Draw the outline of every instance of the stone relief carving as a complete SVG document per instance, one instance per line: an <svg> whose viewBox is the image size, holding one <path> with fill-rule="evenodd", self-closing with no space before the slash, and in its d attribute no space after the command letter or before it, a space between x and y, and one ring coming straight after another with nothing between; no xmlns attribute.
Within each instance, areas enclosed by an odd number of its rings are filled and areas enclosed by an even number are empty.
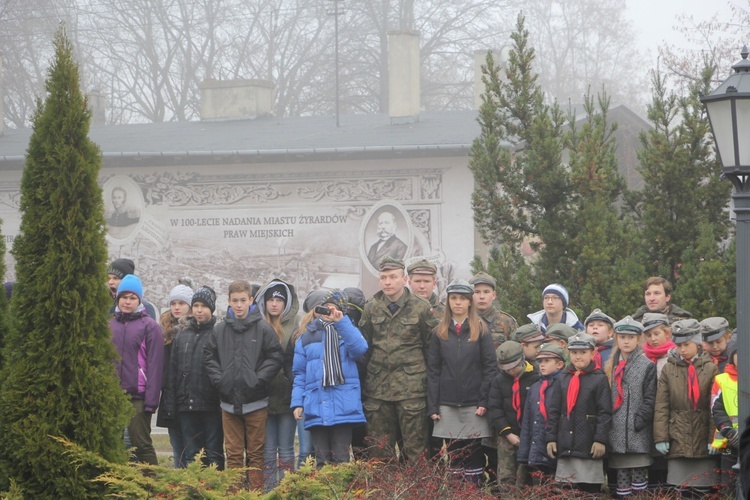
<svg viewBox="0 0 750 500"><path fill-rule="evenodd" d="M12 191L10 192L0 192L0 203L1 203L15 209L20 209L20 204L21 198L20 191Z"/></svg>
<svg viewBox="0 0 750 500"><path fill-rule="evenodd" d="M366 179L350 181L346 180L323 182L318 182L311 186L302 186L297 189L297 193L301 198L316 201L326 198L336 201L363 201L380 200L386 198L401 200L408 200L412 198L412 184L410 178L402 179Z"/></svg>
<svg viewBox="0 0 750 500"><path fill-rule="evenodd" d="M440 190L442 182L442 175L425 175L421 177L421 196L423 200L438 200L441 198L441 194Z"/></svg>
<svg viewBox="0 0 750 500"><path fill-rule="evenodd" d="M431 230L430 224L431 214L429 209L419 209L417 210L407 210L410 217L413 228L421 232L429 243L432 245Z"/></svg>

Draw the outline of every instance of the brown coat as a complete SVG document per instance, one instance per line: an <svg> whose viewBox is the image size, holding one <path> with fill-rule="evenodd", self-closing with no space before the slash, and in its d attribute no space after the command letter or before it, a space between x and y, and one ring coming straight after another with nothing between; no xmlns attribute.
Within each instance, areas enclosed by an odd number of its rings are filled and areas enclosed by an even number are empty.
<svg viewBox="0 0 750 500"><path fill-rule="evenodd" d="M673 350L669 355L667 364L662 371L658 383L654 419L654 443L669 442L670 446L667 458L699 458L708 456L708 446L713 440L714 423L711 418L710 405L711 388L718 369L707 354L701 352L693 359L700 385L700 396L697 410L693 410L689 400L687 377L688 372L687 363Z"/></svg>

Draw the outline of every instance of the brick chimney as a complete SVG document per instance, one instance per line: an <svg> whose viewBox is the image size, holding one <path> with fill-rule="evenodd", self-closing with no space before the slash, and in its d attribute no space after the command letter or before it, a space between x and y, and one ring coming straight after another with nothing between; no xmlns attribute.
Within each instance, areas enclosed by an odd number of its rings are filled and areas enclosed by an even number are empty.
<svg viewBox="0 0 750 500"><path fill-rule="evenodd" d="M252 79L220 80L207 79L200 86L201 96L200 115L202 120L243 119L273 115L274 109L274 85L271 81Z"/></svg>
<svg viewBox="0 0 750 500"><path fill-rule="evenodd" d="M389 114L392 123L407 123L419 120L420 102L420 33L415 31L393 31L388 33L389 41L388 63L389 67Z"/></svg>

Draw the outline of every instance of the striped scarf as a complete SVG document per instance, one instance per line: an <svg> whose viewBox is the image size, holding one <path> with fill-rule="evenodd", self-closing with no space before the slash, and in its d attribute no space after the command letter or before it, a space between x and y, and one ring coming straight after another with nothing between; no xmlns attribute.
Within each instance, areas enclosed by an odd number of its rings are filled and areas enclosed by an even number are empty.
<svg viewBox="0 0 750 500"><path fill-rule="evenodd" d="M329 387L343 384L345 380L343 374L339 348L338 342L339 336L332 322L322 322L325 330L323 369L323 378L322 383L323 387Z"/></svg>

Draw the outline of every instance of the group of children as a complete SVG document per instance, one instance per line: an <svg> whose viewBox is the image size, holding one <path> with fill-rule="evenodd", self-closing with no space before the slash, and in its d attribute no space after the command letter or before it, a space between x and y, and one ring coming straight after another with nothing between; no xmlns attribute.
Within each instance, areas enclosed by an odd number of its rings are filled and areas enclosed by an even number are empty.
<svg viewBox="0 0 750 500"><path fill-rule="evenodd" d="M597 309L584 322L585 333L560 322L549 326L542 340L536 327L522 327L515 333L522 346L507 341L497 349L499 371L491 389L489 410L495 430L507 439L504 449L498 446L499 462L515 464L515 468L498 469L498 479L524 484L546 478L568 483L585 492L600 492L606 483L615 498L640 493L650 485L678 488L684 496L701 496L719 484L728 485L733 481L730 470L738 458L736 349L732 345L725 318L709 318L699 322L693 319L680 320L670 325L666 314L645 313L641 323L628 316L617 322ZM533 363L535 368L518 368ZM523 404L512 404L514 397Z"/></svg>
<svg viewBox="0 0 750 500"><path fill-rule="evenodd" d="M535 322L517 329L512 339L497 345L473 306L474 286L457 279L448 286L442 322L434 330L427 352L427 413L433 424L433 437L443 442L453 473L479 484L486 475L482 439L497 438L497 483L523 485L549 479L568 483L585 492L599 492L607 482L613 495L621 498L643 490L650 484L668 484L699 495L718 483L717 471L727 471L736 460L738 442L736 352L728 343L730 335L725 318L671 321L664 313L645 313L640 322L628 316L618 322L597 309L581 324L573 314L560 322ZM365 423L358 363L369 348L357 325L365 301L359 289L314 291L304 300L304 316L297 322L298 303L293 286L276 278L260 289L241 279L229 285L229 308L223 322L215 320L216 293L209 287L176 286L169 295L169 308L156 324L145 312L141 282L134 275L126 275L117 289L115 314L110 323L120 359L117 364L123 389L130 395L136 413L127 430L138 461L157 463L150 436L150 414L160 407L156 425L168 427L176 467L185 467L204 449L203 462L220 467L248 467L249 487L270 490L293 465L295 427L299 438L300 460L313 453L319 464L349 461L353 432ZM552 285L544 293L566 294L563 286Z"/></svg>

